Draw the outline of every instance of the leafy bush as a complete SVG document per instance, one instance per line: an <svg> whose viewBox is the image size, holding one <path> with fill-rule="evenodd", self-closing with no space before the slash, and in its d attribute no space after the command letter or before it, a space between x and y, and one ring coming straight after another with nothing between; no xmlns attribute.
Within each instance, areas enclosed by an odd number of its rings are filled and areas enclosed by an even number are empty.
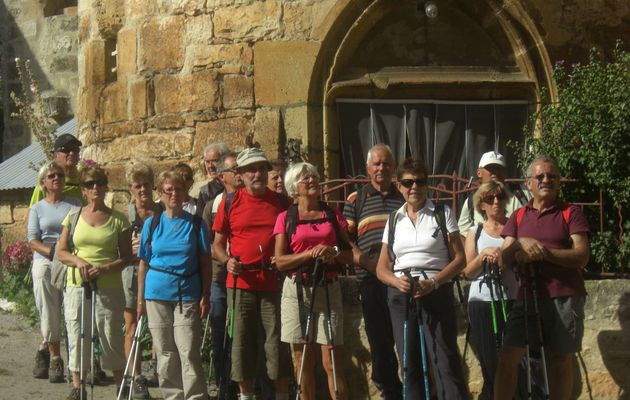
<svg viewBox="0 0 630 400"><path fill-rule="evenodd" d="M545 154L555 158L564 177L577 179L582 183L578 185L565 185L562 196L569 201L575 200L590 201L598 198L599 187L605 190L604 211L604 233L595 233L592 243L591 271L599 271L601 262L609 272L622 272L630 263L630 236L622 232L630 226L622 221L629 221L630 213L626 207L630 199L630 164L628 160L630 153L630 54L622 49L622 44L618 42L610 61L606 63L596 51L592 50L587 63L568 66L561 60L555 64L554 77L557 83L559 103L550 103L547 90L542 95L544 105L532 117L532 122L526 130L527 148L521 153L520 164L524 168L536 155ZM599 226L599 214L589 209L587 215L594 233ZM622 220L620 227L619 216Z"/></svg>
<svg viewBox="0 0 630 400"><path fill-rule="evenodd" d="M0 283L0 298L4 298L16 303L16 312L24 316L27 322L32 326L36 325L39 321L39 316L36 308L33 294L31 273L32 255L31 250L25 242L17 242L7 247L2 257L2 262L4 269Z"/></svg>

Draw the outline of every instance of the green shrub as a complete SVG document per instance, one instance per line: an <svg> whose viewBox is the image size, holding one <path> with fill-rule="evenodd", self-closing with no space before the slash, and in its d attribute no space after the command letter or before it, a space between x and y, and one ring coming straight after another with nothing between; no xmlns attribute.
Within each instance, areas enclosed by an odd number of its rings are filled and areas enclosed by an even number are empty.
<svg viewBox="0 0 630 400"><path fill-rule="evenodd" d="M559 103L550 103L548 92L542 92L543 106L532 117L532 122L526 130L526 146L521 147L520 167L524 167L538 155L544 154L553 157L557 162L563 176L580 180L580 184L564 184L563 197L568 201L593 201L599 198L598 191L600 187L605 190L604 209L604 232L599 232L599 214L594 209L587 210L587 216L594 234L592 242L592 257L589 270L595 272L600 270L602 263L608 272L623 272L630 263L630 237L622 231L629 228L630 213L627 208L630 198L630 111L630 54L622 50L622 45L618 41L611 60L606 61L593 49L587 63L568 66L561 60L555 64L554 77L557 84ZM622 228L619 227L619 216L622 216Z"/></svg>

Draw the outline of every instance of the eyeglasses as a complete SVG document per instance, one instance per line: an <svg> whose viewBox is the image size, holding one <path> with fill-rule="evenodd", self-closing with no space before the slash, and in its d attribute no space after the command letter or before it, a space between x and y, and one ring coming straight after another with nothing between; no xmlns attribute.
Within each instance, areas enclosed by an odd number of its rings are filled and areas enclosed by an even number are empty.
<svg viewBox="0 0 630 400"><path fill-rule="evenodd" d="M60 152L65 154L69 154L71 152L78 153L80 152L80 148L76 146L72 146L66 147L67 146L63 146L59 148L55 151Z"/></svg>
<svg viewBox="0 0 630 400"><path fill-rule="evenodd" d="M167 189L162 190L162 193L169 195L169 196L174 194L175 193L182 193L186 190L180 187L172 187Z"/></svg>
<svg viewBox="0 0 630 400"><path fill-rule="evenodd" d="M55 172L57 173L53 173L46 175L46 178L50 180L57 178L61 179L65 178L65 174L60 172Z"/></svg>
<svg viewBox="0 0 630 400"><path fill-rule="evenodd" d="M107 184L107 180L101 179L97 179L99 180L94 180L86 181L82 183L81 184L82 187L87 189L92 188L96 185L96 186L100 187L108 185Z"/></svg>
<svg viewBox="0 0 630 400"><path fill-rule="evenodd" d="M428 180L425 176L425 178L409 179L403 179L398 182L404 187L408 189L410 189L413 185L415 183L417 187L425 186L428 184Z"/></svg>
<svg viewBox="0 0 630 400"><path fill-rule="evenodd" d="M483 202L489 204L493 204L495 200L495 198L499 201L504 201L508 198L507 197L504 193L500 193L496 194L492 194L484 196L482 199Z"/></svg>
<svg viewBox="0 0 630 400"><path fill-rule="evenodd" d="M555 174L551 174L547 173L549 174L541 174L533 176L531 177L542 183L545 178L546 177L548 181L559 179L559 175Z"/></svg>
<svg viewBox="0 0 630 400"><path fill-rule="evenodd" d="M305 183L311 180L314 181L318 180L318 177L315 175L306 175L299 179L299 182L304 183Z"/></svg>

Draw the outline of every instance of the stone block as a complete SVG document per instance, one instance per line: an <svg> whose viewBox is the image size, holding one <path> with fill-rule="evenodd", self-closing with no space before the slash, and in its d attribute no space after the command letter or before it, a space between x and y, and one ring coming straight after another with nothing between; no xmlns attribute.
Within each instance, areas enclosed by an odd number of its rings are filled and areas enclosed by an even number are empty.
<svg viewBox="0 0 630 400"><path fill-rule="evenodd" d="M120 30L124 23L124 0L109 0L107 1L101 1L95 2L96 10L95 17L100 36L106 39L112 39L116 37L116 33Z"/></svg>
<svg viewBox="0 0 630 400"><path fill-rule="evenodd" d="M137 33L135 28L129 28L125 27L118 32L117 37L117 49L118 53L117 58L117 70L118 80L124 77L129 73L135 73L137 66Z"/></svg>
<svg viewBox="0 0 630 400"><path fill-rule="evenodd" d="M159 0L157 3L158 7L158 11L163 14L185 14L191 16L198 15L206 11L206 0Z"/></svg>
<svg viewBox="0 0 630 400"><path fill-rule="evenodd" d="M283 118L284 129L287 138L299 138L304 144L308 143L308 115L306 106L295 107L287 108L284 113L284 120Z"/></svg>
<svg viewBox="0 0 630 400"><path fill-rule="evenodd" d="M102 115L102 123L106 124L109 123L122 121L128 119L127 108L127 98L126 87L121 84L121 82L116 82L109 85L103 90L102 94L100 110Z"/></svg>
<svg viewBox="0 0 630 400"><path fill-rule="evenodd" d="M279 109L257 109L256 111L254 129L254 142L259 144L269 158L277 158L279 154L280 137L281 127L281 115Z"/></svg>
<svg viewBox="0 0 630 400"><path fill-rule="evenodd" d="M284 4L282 23L284 27L284 37L290 40L306 39L308 38L312 28L313 14L313 4L306 4L299 2L289 2Z"/></svg>
<svg viewBox="0 0 630 400"><path fill-rule="evenodd" d="M125 18L129 21L138 19L142 19L153 16L157 12L156 2L152 1L124 1Z"/></svg>
<svg viewBox="0 0 630 400"><path fill-rule="evenodd" d="M111 141L118 138L134 135L138 135L143 133L145 129L143 121L133 120L135 121L126 121L118 123L102 125L99 143L100 141Z"/></svg>
<svg viewBox="0 0 630 400"><path fill-rule="evenodd" d="M193 151L193 157L201 157L203 149L207 144L215 142L225 142L231 148L241 148L245 145L247 135L251 134L252 126L251 121L246 118L231 118L227 119L220 119L215 121L205 122L198 122L196 126L196 130Z"/></svg>
<svg viewBox="0 0 630 400"><path fill-rule="evenodd" d="M253 107L254 101L254 87L252 78L240 75L228 75L224 77L223 104L224 108L228 109L243 108L249 108Z"/></svg>
<svg viewBox="0 0 630 400"><path fill-rule="evenodd" d="M176 158L190 156L193 140L193 128L185 128L181 130L161 133L157 131L149 131L141 135L133 135L118 139L114 141L105 147L104 156L109 160L127 160L131 158L149 158L153 159Z"/></svg>
<svg viewBox="0 0 630 400"><path fill-rule="evenodd" d="M162 129L174 129L183 127L185 125L185 121L184 117L178 114L161 114L149 119L148 123L149 127L153 128Z"/></svg>
<svg viewBox="0 0 630 400"><path fill-rule="evenodd" d="M212 71L202 71L184 75L161 75L155 79L155 112L159 114L162 113L173 113L206 109L217 107L219 103L219 93L216 72Z"/></svg>
<svg viewBox="0 0 630 400"><path fill-rule="evenodd" d="M129 82L129 93L131 118L145 118L152 114L151 90L149 81L142 79Z"/></svg>
<svg viewBox="0 0 630 400"><path fill-rule="evenodd" d="M194 44L209 44L212 38L213 30L212 15L203 14L186 19L186 35L185 37L187 46Z"/></svg>
<svg viewBox="0 0 630 400"><path fill-rule="evenodd" d="M4 205L0 205L0 224L12 224L14 223L12 206L9 204L2 204Z"/></svg>
<svg viewBox="0 0 630 400"><path fill-rule="evenodd" d="M279 35L280 29L281 3L280 0L269 0L264 2L260 1L256 1L250 4L233 7L220 8L215 10L214 17L214 33L216 38L240 41L250 41L264 39L268 39Z"/></svg>
<svg viewBox="0 0 630 400"><path fill-rule="evenodd" d="M97 88L93 86L88 87L84 86L79 89L77 98L78 108L78 113L77 111L78 120L84 123L90 123L95 122L98 114L99 104L99 96Z"/></svg>
<svg viewBox="0 0 630 400"><path fill-rule="evenodd" d="M49 66L50 72L56 73L63 72L67 72L76 73L78 66L76 54L67 55L57 56L52 59Z"/></svg>
<svg viewBox="0 0 630 400"><path fill-rule="evenodd" d="M13 220L19 223L23 223L25 220L29 211L29 209L28 205L21 204L19 205L15 205L13 209Z"/></svg>
<svg viewBox="0 0 630 400"><path fill-rule="evenodd" d="M209 67L217 68L222 73L230 73L225 70L237 71L233 73L239 73L245 67L250 67L253 62L253 49L246 44L217 44L213 45L201 44L191 44L187 49L186 62L184 68L185 71L190 71L194 68L211 66Z"/></svg>
<svg viewBox="0 0 630 400"><path fill-rule="evenodd" d="M143 26L141 32L140 51L142 62L141 69L156 70L163 70L171 68L177 69L182 67L184 58L184 46L183 42L184 34L184 20L183 16L171 16L162 18L158 20L153 19Z"/></svg>
<svg viewBox="0 0 630 400"><path fill-rule="evenodd" d="M89 38L90 31L91 21L90 15L86 14L79 16L78 33L78 39L79 43L83 43L85 40Z"/></svg>
<svg viewBox="0 0 630 400"><path fill-rule="evenodd" d="M91 40L83 46L84 52L79 59L83 61L82 65L84 66L83 75L86 82L81 82L81 86L87 87L103 85L105 83L107 74L105 58L106 48L105 41L99 40Z"/></svg>
<svg viewBox="0 0 630 400"><path fill-rule="evenodd" d="M262 106L275 106L306 102L308 98L308 92L311 74L320 45L314 42L298 41L288 41L278 42L264 41L255 43L254 50L254 58L255 62L254 79L256 104Z"/></svg>

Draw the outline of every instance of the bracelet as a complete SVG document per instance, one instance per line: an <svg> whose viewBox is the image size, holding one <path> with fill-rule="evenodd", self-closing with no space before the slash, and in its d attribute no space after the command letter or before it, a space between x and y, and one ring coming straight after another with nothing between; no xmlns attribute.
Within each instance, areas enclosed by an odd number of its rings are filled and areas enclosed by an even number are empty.
<svg viewBox="0 0 630 400"><path fill-rule="evenodd" d="M433 286L433 290L437 290L438 289L440 285L438 281L435 277L431 277L430 279L432 282Z"/></svg>
<svg viewBox="0 0 630 400"><path fill-rule="evenodd" d="M54 243L53 245L50 249L50 253L48 257L48 258L51 262L54 258L55 253L56 249L56 247Z"/></svg>

